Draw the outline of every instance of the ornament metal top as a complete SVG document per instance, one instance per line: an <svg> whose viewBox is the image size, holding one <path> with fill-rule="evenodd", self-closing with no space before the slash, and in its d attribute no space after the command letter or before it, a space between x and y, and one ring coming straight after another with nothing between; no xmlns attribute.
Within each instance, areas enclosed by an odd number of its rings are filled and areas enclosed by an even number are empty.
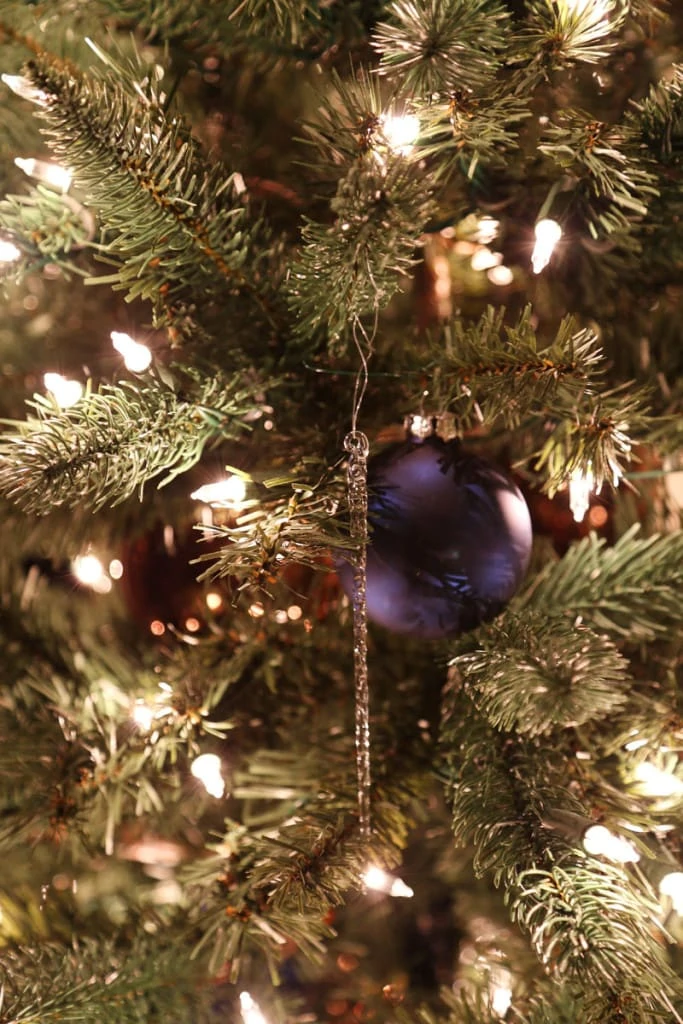
<svg viewBox="0 0 683 1024"><path fill-rule="evenodd" d="M394 632L424 638L442 638L470 630L500 613L518 588L526 571L531 550L532 534L529 511L520 490L505 472L483 459L465 452L458 440L445 441L433 434L424 436L420 430L404 442L391 445L368 461L370 542L367 551L367 617ZM353 593L353 573L348 562L339 565L339 574L346 593Z"/></svg>

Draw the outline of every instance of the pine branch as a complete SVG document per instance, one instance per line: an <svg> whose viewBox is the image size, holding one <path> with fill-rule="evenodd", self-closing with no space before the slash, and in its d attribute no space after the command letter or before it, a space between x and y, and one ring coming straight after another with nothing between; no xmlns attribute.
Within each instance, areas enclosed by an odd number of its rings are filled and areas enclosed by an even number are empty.
<svg viewBox="0 0 683 1024"><path fill-rule="evenodd" d="M568 408L548 436L541 449L534 453L534 468L544 473L543 489L552 497L575 474L592 474L596 491L600 491L604 483L616 487L624 475L626 466L632 458L632 451L637 437L646 438L654 420L645 412L645 402L649 395L649 390L629 384L597 396L588 396L579 404L572 419Z"/></svg>
<svg viewBox="0 0 683 1024"><path fill-rule="evenodd" d="M474 702L495 729L512 730L533 736L550 730L554 727L570 727L605 717L625 704L631 683L626 660L611 643L584 626L550 618L536 611L519 619L509 615L485 629L476 652L456 656L451 663L456 666L471 689Z"/></svg>
<svg viewBox="0 0 683 1024"><path fill-rule="evenodd" d="M241 289L263 306L264 282L251 279L247 268L250 234L245 212L232 188L232 177L218 165L210 167L203 161L186 125L178 118L167 119L151 76L132 84L114 74L102 79L92 78L40 52L26 70L30 80L43 94L41 115L47 123L46 135L53 152L73 170L75 181L98 212L106 232L102 252L122 264L114 274L94 280L126 290L129 299L140 297L154 301L156 316L171 316L205 299Z"/></svg>
<svg viewBox="0 0 683 1024"><path fill-rule="evenodd" d="M38 947L6 948L0 952L0 976L2 984L1 1020L26 1024L48 1024L62 1020L83 1024L96 1020L102 1024L138 1023L158 1019L194 1022L206 1019L201 1011L208 1012L207 999L200 986L204 979L201 967L187 956L187 949L165 943L162 936L139 935L130 943L109 939L98 942L91 940L74 940L73 948L44 944Z"/></svg>
<svg viewBox="0 0 683 1024"><path fill-rule="evenodd" d="M683 611L678 592L683 582L683 536L681 532L641 539L637 537L638 527L633 527L611 547L607 547L604 540L591 535L572 547L561 561L543 569L529 589L514 601L514 614L525 615L528 611L552 609L573 622L579 617L586 625L619 641L628 640L634 642L664 637L681 622Z"/></svg>
<svg viewBox="0 0 683 1024"><path fill-rule="evenodd" d="M520 41L527 51L535 56L531 59L546 72L574 63L598 63L606 59L617 42L616 33L622 28L629 7L620 0L608 0L603 4L574 5L560 0L532 0L527 6L529 20L528 25L520 35Z"/></svg>
<svg viewBox="0 0 683 1024"><path fill-rule="evenodd" d="M522 740L509 733L497 733L482 721L454 675L445 694L442 740L450 776L455 840L475 845L475 871L493 871L495 883L504 885L511 916L529 935L535 951L545 964L552 959L554 975L581 993L599 992L615 1001L621 991L633 992L636 1008L646 1013L670 1008L678 983L667 963L665 951L653 928L657 905L631 882L623 869L588 856L554 830L553 821L561 812L590 823L590 817L566 789L564 760L558 750Z"/></svg>
<svg viewBox="0 0 683 1024"><path fill-rule="evenodd" d="M495 75L509 22L509 14L494 0L396 0L388 5L388 21L379 24L373 37L373 46L381 54L380 71L386 74L400 77L402 92L429 99L436 93L449 93L455 90L466 92L490 84Z"/></svg>
<svg viewBox="0 0 683 1024"><path fill-rule="evenodd" d="M421 130L416 149L416 153L436 164L436 173L448 178L460 175L471 181L481 164L503 166L511 151L518 148L519 123L532 116L526 99L497 90L491 83L487 89L475 93L460 89L452 91L447 101L432 102L420 110Z"/></svg>
<svg viewBox="0 0 683 1024"><path fill-rule="evenodd" d="M309 221L302 232L304 245L291 270L289 281L290 304L299 318L297 329L301 336L310 337L322 327L334 342L356 321L385 305L396 291L415 259L415 250L432 207L423 177L401 157L388 158L386 165L371 155L355 165L339 183L336 198L330 203L337 220L331 227Z"/></svg>
<svg viewBox="0 0 683 1024"><path fill-rule="evenodd" d="M573 405L581 394L593 389L602 372L602 354L592 333L586 329L580 329L572 317L566 317L560 325L554 341L544 347L539 346L534 327L531 306L525 309L515 324L505 324L505 309L489 308L475 324L457 318L431 337L428 371L432 376L431 389L435 394L437 406L452 411L462 431L483 421L491 424L500 418L508 429L517 426L530 410L538 409L545 417L553 408L564 419L568 405Z"/></svg>
<svg viewBox="0 0 683 1024"><path fill-rule="evenodd" d="M95 511L107 503L116 504L127 499L148 481L166 471L161 487L196 463L207 443L215 438L237 436L248 427L243 418L256 404L249 390L243 388L239 379L229 383L217 379L201 384L193 401L181 397L157 380L146 381L144 389L130 382L102 386L98 392L89 392L73 406L61 411L52 400L37 395L29 405L34 413L25 421L11 421L11 431L0 437L0 491L24 510L46 515L51 507L87 505Z"/></svg>
<svg viewBox="0 0 683 1024"><path fill-rule="evenodd" d="M665 166L680 164L683 157L683 65L673 65L670 78L651 85L648 96L642 101L633 103L633 108L627 119L627 123L632 130L637 131L645 143L646 151Z"/></svg>
<svg viewBox="0 0 683 1024"><path fill-rule="evenodd" d="M549 157L568 174L571 204L586 223L591 236L596 239L627 229L634 220L647 214L647 202L657 194L656 179L641 163L638 140L632 128L627 125L611 126L577 113L567 112L562 114L557 123L548 125L543 133L550 141L540 143L537 149Z"/></svg>
<svg viewBox="0 0 683 1024"><path fill-rule="evenodd" d="M94 226L87 211L68 196L60 195L45 186L38 185L25 195L7 195L0 203L0 225L3 235L20 249L23 257L5 268L3 276L20 277L35 269L41 269L48 261L66 269L65 260L71 252L81 248L91 239Z"/></svg>

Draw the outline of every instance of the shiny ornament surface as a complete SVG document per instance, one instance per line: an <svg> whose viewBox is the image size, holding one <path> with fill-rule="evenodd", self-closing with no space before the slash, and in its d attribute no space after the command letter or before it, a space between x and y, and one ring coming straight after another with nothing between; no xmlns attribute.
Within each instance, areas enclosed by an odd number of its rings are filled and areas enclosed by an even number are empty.
<svg viewBox="0 0 683 1024"><path fill-rule="evenodd" d="M500 613L518 588L528 565L532 538L531 522L527 505L519 489L505 472L485 460L463 451L459 441L445 442L435 436L392 445L369 461L369 520L371 527L367 572L367 617L391 631L428 639L444 637L470 630ZM352 594L353 574L348 562L338 569L346 593Z"/></svg>

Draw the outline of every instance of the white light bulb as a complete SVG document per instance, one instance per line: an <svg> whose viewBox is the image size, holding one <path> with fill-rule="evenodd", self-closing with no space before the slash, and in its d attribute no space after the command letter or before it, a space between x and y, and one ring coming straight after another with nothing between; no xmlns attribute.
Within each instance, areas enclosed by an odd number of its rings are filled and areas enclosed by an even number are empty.
<svg viewBox="0 0 683 1024"><path fill-rule="evenodd" d="M83 394L83 386L77 381L68 379L57 373L45 373L43 378L45 387L53 396L58 405L62 409L67 409L74 405L79 401Z"/></svg>
<svg viewBox="0 0 683 1024"><path fill-rule="evenodd" d="M596 856L603 856L609 860L620 863L639 862L640 855L633 845L627 840L610 832L605 826L596 825L588 828L583 836L583 846L587 853Z"/></svg>
<svg viewBox="0 0 683 1024"><path fill-rule="evenodd" d="M393 151L402 155L407 155L411 152L420 132L420 120L414 115L385 115L381 120L382 130L389 146Z"/></svg>
<svg viewBox="0 0 683 1024"><path fill-rule="evenodd" d="M660 881L659 886L660 895L667 896L671 899L675 912L679 914L683 914L683 872L675 871L664 875Z"/></svg>
<svg viewBox="0 0 683 1024"><path fill-rule="evenodd" d="M531 259L533 272L539 274L548 264L557 244L562 236L561 226L555 220L544 218L536 223L534 230L535 238L536 239Z"/></svg>
<svg viewBox="0 0 683 1024"><path fill-rule="evenodd" d="M239 506L246 496L246 483L240 476L232 475L225 479L201 487L190 495L194 499L212 505L222 507L234 507Z"/></svg>
<svg viewBox="0 0 683 1024"><path fill-rule="evenodd" d="M122 355L126 368L132 372L141 373L147 370L152 360L151 350L146 346L136 341L124 332L112 331L110 335L114 348Z"/></svg>
<svg viewBox="0 0 683 1024"><path fill-rule="evenodd" d="M74 575L82 585L89 587L97 593L105 594L111 592L112 584L100 560L92 553L76 556L72 561L71 567Z"/></svg>
<svg viewBox="0 0 683 1024"><path fill-rule="evenodd" d="M362 875L362 879L367 888L377 891L384 892L389 892L391 885L391 878L386 872L377 866L373 865L368 868Z"/></svg>
<svg viewBox="0 0 683 1024"><path fill-rule="evenodd" d="M0 78L13 92L21 98L25 99L43 106L47 98L47 94L32 84L30 80L22 76L2 74Z"/></svg>
<svg viewBox="0 0 683 1024"><path fill-rule="evenodd" d="M401 878L396 878L392 881L389 893L393 898L411 898L414 896L414 892Z"/></svg>
<svg viewBox="0 0 683 1024"><path fill-rule="evenodd" d="M0 238L0 263L10 263L18 260L21 255L21 251L12 243L5 239Z"/></svg>
<svg viewBox="0 0 683 1024"><path fill-rule="evenodd" d="M225 784L221 772L221 760L216 754L204 754L199 756L192 762L191 769L192 775L201 781L209 794L217 798L223 797L225 790Z"/></svg>
<svg viewBox="0 0 683 1024"><path fill-rule="evenodd" d="M590 465L585 473L578 470L571 473L569 481L569 503L575 522L582 522L589 507L591 494L595 483Z"/></svg>
<svg viewBox="0 0 683 1024"><path fill-rule="evenodd" d="M72 174L68 169L56 164L32 158L15 158L14 162L27 176L32 177L67 192L71 186Z"/></svg>
<svg viewBox="0 0 683 1024"><path fill-rule="evenodd" d="M259 1007L248 992L242 991L239 996L241 1014L244 1024L268 1024L267 1018L263 1014Z"/></svg>
<svg viewBox="0 0 683 1024"><path fill-rule="evenodd" d="M514 276L513 272L509 267L502 265L496 266L487 271L487 276L491 283L500 286L506 286L513 282Z"/></svg>
<svg viewBox="0 0 683 1024"><path fill-rule="evenodd" d="M154 720L154 709L152 708L142 700L138 700L133 708L132 715L133 720L142 730L149 731Z"/></svg>
<svg viewBox="0 0 683 1024"><path fill-rule="evenodd" d="M640 788L644 795L655 797L669 797L683 794L683 783L674 775L658 768L646 761L639 764L634 771L634 777L640 784Z"/></svg>
<svg viewBox="0 0 683 1024"><path fill-rule="evenodd" d="M490 1003L492 1012L502 1018L505 1016L512 1002L511 973L505 968L499 965L492 968L490 982Z"/></svg>

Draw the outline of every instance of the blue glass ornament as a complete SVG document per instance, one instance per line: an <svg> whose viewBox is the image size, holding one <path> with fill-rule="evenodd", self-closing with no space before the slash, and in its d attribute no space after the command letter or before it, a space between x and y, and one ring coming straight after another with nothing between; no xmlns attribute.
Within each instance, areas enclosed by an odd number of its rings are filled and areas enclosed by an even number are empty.
<svg viewBox="0 0 683 1024"><path fill-rule="evenodd" d="M470 630L500 613L520 585L528 565L532 539L530 515L521 492L506 473L485 460L464 452L459 441L446 442L435 436L392 445L368 462L370 542L367 553L367 617L394 632L424 638L442 638ZM352 593L353 575L348 562L339 566L339 575L347 595Z"/></svg>

